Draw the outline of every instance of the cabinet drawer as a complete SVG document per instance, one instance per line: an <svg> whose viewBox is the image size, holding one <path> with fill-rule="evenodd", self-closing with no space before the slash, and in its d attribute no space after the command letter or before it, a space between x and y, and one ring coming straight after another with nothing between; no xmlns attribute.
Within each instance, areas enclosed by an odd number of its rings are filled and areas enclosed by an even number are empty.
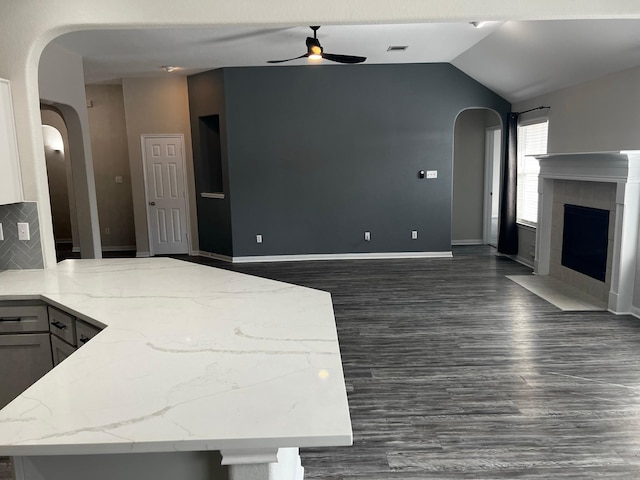
<svg viewBox="0 0 640 480"><path fill-rule="evenodd" d="M76 320L76 331L77 341L76 346L79 348L100 332L101 330L93 326L79 320Z"/></svg>
<svg viewBox="0 0 640 480"><path fill-rule="evenodd" d="M47 319L47 312L45 305L29 305L17 306L0 306L0 333L12 333L45 332L48 330Z"/></svg>
<svg viewBox="0 0 640 480"><path fill-rule="evenodd" d="M51 344L53 360L53 366L56 366L65 359L75 352L76 348L57 337L53 335L51 337Z"/></svg>
<svg viewBox="0 0 640 480"><path fill-rule="evenodd" d="M49 325L49 329L52 334L61 338L71 345L76 345L75 324L75 318L68 314L52 307L48 307Z"/></svg>

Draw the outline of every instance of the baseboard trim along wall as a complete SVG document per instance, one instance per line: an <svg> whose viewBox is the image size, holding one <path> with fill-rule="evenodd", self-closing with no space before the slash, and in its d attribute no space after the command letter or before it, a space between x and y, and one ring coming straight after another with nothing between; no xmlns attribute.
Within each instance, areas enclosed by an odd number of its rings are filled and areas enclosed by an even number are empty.
<svg viewBox="0 0 640 480"><path fill-rule="evenodd" d="M484 240L482 239L465 239L461 240L452 240L451 245L452 243L452 246L475 245L481 245L485 244Z"/></svg>
<svg viewBox="0 0 640 480"><path fill-rule="evenodd" d="M224 261L229 263L233 263L233 259L232 257L220 254L203 251L194 251L194 255Z"/></svg>
<svg viewBox="0 0 640 480"><path fill-rule="evenodd" d="M640 319L640 307L637 307L632 305L629 313L635 317Z"/></svg>
<svg viewBox="0 0 640 480"><path fill-rule="evenodd" d="M124 251L135 251L137 246L133 245L128 245L126 246L102 246L102 250L103 252Z"/></svg>
<svg viewBox="0 0 640 480"><path fill-rule="evenodd" d="M136 258L147 258L151 256L150 253L151 252L144 252L138 251L136 254Z"/></svg>
<svg viewBox="0 0 640 480"><path fill-rule="evenodd" d="M514 257L511 258L517 262L529 267L533 268L534 266L533 261L524 257L518 255Z"/></svg>
<svg viewBox="0 0 640 480"><path fill-rule="evenodd" d="M452 258L452 251L438 252L392 252L370 253L321 254L284 255L262 256L253 256L231 257L203 251L199 251L198 255L205 257L212 258L232 263L282 262L301 261L342 260L360 260L412 258Z"/></svg>

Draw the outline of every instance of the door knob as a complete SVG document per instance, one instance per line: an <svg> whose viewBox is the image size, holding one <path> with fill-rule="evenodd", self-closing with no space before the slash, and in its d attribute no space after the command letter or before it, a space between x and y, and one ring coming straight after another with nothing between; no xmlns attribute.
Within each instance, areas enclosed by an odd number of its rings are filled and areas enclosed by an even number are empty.
<svg viewBox="0 0 640 480"><path fill-rule="evenodd" d="M149 204L150 206L154 206L157 204L153 201L150 201Z"/></svg>

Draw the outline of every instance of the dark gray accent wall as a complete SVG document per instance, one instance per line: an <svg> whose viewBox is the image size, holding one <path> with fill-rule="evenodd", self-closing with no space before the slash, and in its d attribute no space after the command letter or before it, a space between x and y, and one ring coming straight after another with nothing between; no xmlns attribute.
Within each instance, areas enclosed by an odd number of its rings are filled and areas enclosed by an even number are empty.
<svg viewBox="0 0 640 480"><path fill-rule="evenodd" d="M227 164L227 152L223 70L215 70L188 77L189 102L194 161L198 225L200 250L230 256L232 255L232 241L229 178ZM204 192L209 193L211 183L208 178L212 169L205 163L216 159L206 158L203 154L200 117L206 117L211 115L220 115L220 128L222 163L222 190L225 195L224 199L203 198L200 194Z"/></svg>
<svg viewBox="0 0 640 480"><path fill-rule="evenodd" d="M25 269L40 269L44 268L42 249L40 238L37 203L33 202L0 205L0 222L3 228L4 240L0 242L0 270ZM18 240L17 222L25 222L29 224L30 234L30 241Z"/></svg>
<svg viewBox="0 0 640 480"><path fill-rule="evenodd" d="M295 254L373 252L450 251L451 242L452 176L453 133L456 115L466 107L494 108L503 118L511 107L508 102L449 64L411 64L407 65L358 65L234 68L224 69L224 84L233 243L233 256ZM418 170L438 170L438 179L418 179ZM364 242L364 231L371 231L371 242ZM411 240L411 230L418 230L418 240ZM256 234L263 235L263 244L256 244ZM201 101L191 98L192 105Z"/></svg>

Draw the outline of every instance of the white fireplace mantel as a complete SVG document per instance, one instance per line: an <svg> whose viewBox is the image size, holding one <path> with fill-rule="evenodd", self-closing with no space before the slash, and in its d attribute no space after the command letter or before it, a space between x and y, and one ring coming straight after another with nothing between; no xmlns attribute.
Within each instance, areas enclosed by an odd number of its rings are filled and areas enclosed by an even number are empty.
<svg viewBox="0 0 640 480"><path fill-rule="evenodd" d="M536 234L536 255L533 268L538 275L549 275L551 252L551 241L554 180L565 180L616 183L616 203L613 254L611 276L611 289L608 296L608 309L614 313L622 314L631 312L638 256L638 231L640 219L640 151L628 151L561 154L550 154L538 156L540 160L538 226Z"/></svg>

